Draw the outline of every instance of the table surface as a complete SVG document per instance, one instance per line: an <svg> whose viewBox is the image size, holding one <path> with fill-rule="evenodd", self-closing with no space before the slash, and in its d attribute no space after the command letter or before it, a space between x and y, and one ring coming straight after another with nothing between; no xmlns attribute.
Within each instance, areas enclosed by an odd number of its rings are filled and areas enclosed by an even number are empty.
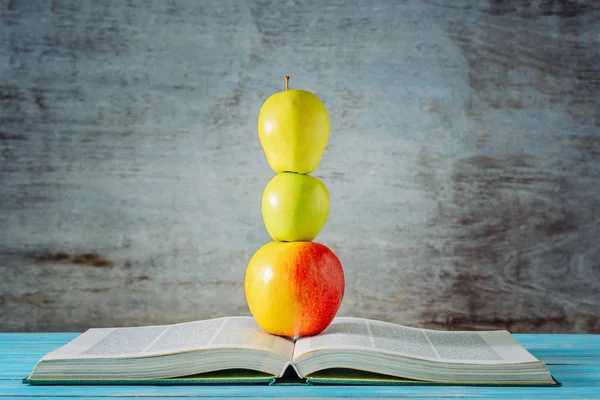
<svg viewBox="0 0 600 400"><path fill-rule="evenodd" d="M600 399L600 335L570 334L515 334L515 338L537 357L547 363L554 377L562 383L563 387L511 387L411 386L280 386L276 387L260 386L74 386L31 386L23 384L20 380L26 377L40 358L47 353L61 346L76 337L79 333L0 333L0 398L73 398L81 397L98 399L135 397L172 398L180 397L191 398L225 397L229 398L282 397L318 397L339 398L343 397L374 398L406 398L417 397L421 399L467 397L476 398L555 398Z"/></svg>

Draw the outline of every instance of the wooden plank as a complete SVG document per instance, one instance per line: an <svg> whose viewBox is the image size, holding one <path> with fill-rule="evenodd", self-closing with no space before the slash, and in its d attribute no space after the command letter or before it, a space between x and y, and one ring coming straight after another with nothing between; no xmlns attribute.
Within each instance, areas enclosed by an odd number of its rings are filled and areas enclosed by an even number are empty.
<svg viewBox="0 0 600 400"><path fill-rule="evenodd" d="M597 335L572 335L550 334L543 335L527 334L515 334L514 336L520 343L537 357L543 358L549 356L556 357L565 356L600 357L600 337Z"/></svg>
<svg viewBox="0 0 600 400"><path fill-rule="evenodd" d="M0 346L11 345L16 345L20 346L27 345L36 345L40 344L45 345L60 344L64 344L72 340L81 334L81 332L26 332L28 333L20 332L2 332L0 335Z"/></svg>
<svg viewBox="0 0 600 400"><path fill-rule="evenodd" d="M216 397L211 397L192 395L184 395L182 396L150 396L154 400L166 400L174 398L197 399L208 399ZM107 397L101 396L94 396L93 400L104 400L111 399L109 400L122 399L130 399L138 396L134 395L122 396L111 396ZM262 395L250 397L242 396L235 396L235 399L240 400L254 400L258 398L265 398ZM52 396L52 400L71 400L75 397ZM346 399L347 397L341 394L340 397L336 396L328 396L327 399L337 400ZM289 396L284 397L289 400L299 400L305 397ZM437 399L440 397L419 396L418 398L424 400L433 399ZM389 399L406 399L406 396L393 396L385 398ZM365 397L364 400L370 400L376 398ZM411 396L410 398L415 398Z"/></svg>
<svg viewBox="0 0 600 400"><path fill-rule="evenodd" d="M0 0L1 74L0 97L0 331L81 330L94 326L165 323L227 315L249 315L242 286L246 264L255 250L269 240L260 216L260 196L273 171L268 168L256 134L256 120L261 103L271 94L283 89L283 76L292 75L291 86L317 92L330 112L333 131L321 165L315 173L330 189L332 204L329 220L317 240L336 250L345 268L348 286L340 314L382 319L403 324L447 329L508 328L515 332L600 332L600 150L600 7L597 1L443 0L304 2L291 3L277 0L136 2L26 1Z"/></svg>
<svg viewBox="0 0 600 400"><path fill-rule="evenodd" d="M522 344L530 348L561 348L584 347L595 347L600 346L600 340L598 335L586 334L524 334L514 333L514 337Z"/></svg>
<svg viewBox="0 0 600 400"><path fill-rule="evenodd" d="M216 397L211 397L188 395L182 396L152 396L152 399L162 400L166 400L175 398L196 399L213 399ZM138 396L134 395L129 395L127 396L112 396L108 397L100 396L94 396L94 400L119 399L127 399ZM252 397L248 397L241 395L243 396L236 396L235 399L238 400L254 400L258 398L262 398L265 396ZM61 396L55 397L53 395L52 400L72 400L74 397L63 397ZM339 396L330 396L326 398L336 400L346 399L347 397L343 395ZM286 399L291 400L299 400L305 397L287 396ZM406 396L402 396L398 397L394 396L392 397L385 397L388 399L406 399ZM440 397L425 397L419 396L419 399L427 400L430 399L437 399ZM369 400L374 399L374 397L365 397L364 400Z"/></svg>
<svg viewBox="0 0 600 400"><path fill-rule="evenodd" d="M174 398L199 399L205 399L216 398L214 397L210 397L193 395L175 396L170 396L154 396L148 397L154 400L166 400ZM127 395L125 396L94 396L93 399L96 400L105 400L126 399L130 399L138 396L132 395ZM75 398L79 398L79 396L74 397L72 396L59 396L45 397L46 398L50 398L54 400L72 400ZM248 397L243 395L241 396L236 396L235 399L240 400L254 400L263 396L255 397ZM286 397L286 399L293 400L302 398L293 396L291 397ZM340 399L344 399L346 397L328 397L328 398L336 400ZM430 397L418 397L421 399L435 399ZM387 397L391 399L398 398L407 398L405 397ZM24 398L33 398L28 396L24 396ZM89 398L84 396L83 396L80 398ZM4 399L6 397L0 397L0 398ZM368 400L369 398L364 399Z"/></svg>

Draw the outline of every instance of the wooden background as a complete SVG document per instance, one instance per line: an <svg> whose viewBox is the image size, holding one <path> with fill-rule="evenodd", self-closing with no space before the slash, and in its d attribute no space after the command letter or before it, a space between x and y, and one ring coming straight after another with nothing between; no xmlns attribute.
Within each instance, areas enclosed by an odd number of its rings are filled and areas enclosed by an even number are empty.
<svg viewBox="0 0 600 400"><path fill-rule="evenodd" d="M291 75L290 87L315 91L330 112L332 136L316 174L330 188L332 207L329 219L317 240L336 251L346 269L347 289L340 313L440 329L508 328L514 332L600 332L600 1L586 0L222 1L67 1L0 0L0 331L71 331L103 326L166 323L228 315L249 315L242 287L246 265L253 252L269 240L259 207L263 188L272 176L258 140L256 126L260 105L271 94L284 89L284 75Z"/></svg>

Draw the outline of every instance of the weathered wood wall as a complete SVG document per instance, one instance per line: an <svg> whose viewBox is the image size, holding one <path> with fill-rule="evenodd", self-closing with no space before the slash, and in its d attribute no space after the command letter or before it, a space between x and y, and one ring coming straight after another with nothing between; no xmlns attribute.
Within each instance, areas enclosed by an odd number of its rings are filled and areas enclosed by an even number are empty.
<svg viewBox="0 0 600 400"><path fill-rule="evenodd" d="M291 75L291 86L317 92L331 113L331 140L316 175L328 185L333 203L330 218L317 240L331 247L344 263L348 288L340 314L376 318L405 324L446 329L508 328L516 332L600 332L600 3L594 0L553 0L257 1L67 1L0 0L0 330L80 330L95 326L165 323L235 314L248 314L243 288L245 265L255 250L269 240L260 213L261 192L273 174L266 162L255 131L258 112L267 96L284 88L284 75Z"/></svg>

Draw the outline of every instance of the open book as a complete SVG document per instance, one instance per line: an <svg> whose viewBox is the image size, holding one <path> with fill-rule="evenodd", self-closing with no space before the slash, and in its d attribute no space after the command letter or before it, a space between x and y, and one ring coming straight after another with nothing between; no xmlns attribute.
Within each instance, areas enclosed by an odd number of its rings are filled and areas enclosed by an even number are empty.
<svg viewBox="0 0 600 400"><path fill-rule="evenodd" d="M547 367L518 343L508 331L450 332L412 328L373 320L339 317L321 334L294 340L265 333L257 325L252 317L229 317L161 326L90 329L62 347L44 356L24 382L39 384L74 383L242 383L275 383L283 381L305 384L393 384L422 383L517 385L556 385Z"/></svg>

